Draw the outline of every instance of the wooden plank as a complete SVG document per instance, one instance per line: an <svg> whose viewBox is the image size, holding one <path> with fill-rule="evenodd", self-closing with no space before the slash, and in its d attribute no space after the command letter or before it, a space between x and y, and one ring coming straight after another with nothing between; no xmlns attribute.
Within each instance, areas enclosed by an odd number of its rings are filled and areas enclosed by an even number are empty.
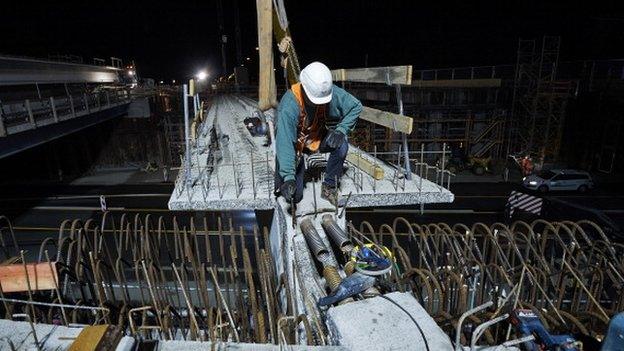
<svg viewBox="0 0 624 351"><path fill-rule="evenodd" d="M404 66L374 67L368 68L340 69L332 70L333 81L340 81L363 82L374 83L382 83L390 85L398 84L405 85L410 85L412 81L412 65L406 65Z"/></svg>
<svg viewBox="0 0 624 351"><path fill-rule="evenodd" d="M50 265L46 262L45 263L29 264L25 265L28 271L28 278L30 282L31 291L48 290L55 289L55 280L58 284L58 277L55 264L52 264L52 269L50 269ZM16 292L24 292L28 291L27 275L23 265L21 264L13 264L9 265L0 266L0 282L3 293Z"/></svg>
<svg viewBox="0 0 624 351"><path fill-rule="evenodd" d="M397 114L379 110L364 106L360 116L361 119L384 126L388 128L398 132L402 132L407 134L411 134L413 125L413 118Z"/></svg>
<svg viewBox="0 0 624 351"><path fill-rule="evenodd" d="M122 336L119 328L109 325L96 325L92 326L85 326L76 339L69 348L69 351L101 351L114 350L119 343Z"/></svg>
<svg viewBox="0 0 624 351"><path fill-rule="evenodd" d="M347 155L347 161L357 167L377 180L383 179L384 175L384 171L382 167L373 163L367 159L354 152L349 151Z"/></svg>

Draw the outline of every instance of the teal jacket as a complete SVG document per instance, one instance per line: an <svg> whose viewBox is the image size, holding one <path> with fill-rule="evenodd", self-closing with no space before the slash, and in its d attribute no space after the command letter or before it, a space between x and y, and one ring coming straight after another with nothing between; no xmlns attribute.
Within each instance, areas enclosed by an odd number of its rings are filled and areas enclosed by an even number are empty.
<svg viewBox="0 0 624 351"><path fill-rule="evenodd" d="M288 90L283 96L279 104L277 114L276 137L276 144L277 160L279 164L279 175L286 181L295 179L295 159L296 157L295 146L297 139L297 129L300 112L300 108L292 91ZM353 129L362 110L362 104L358 99L341 88L334 85L332 89L332 98L329 104L328 116L328 120L337 120L336 130L348 135ZM310 110L307 115L312 115Z"/></svg>

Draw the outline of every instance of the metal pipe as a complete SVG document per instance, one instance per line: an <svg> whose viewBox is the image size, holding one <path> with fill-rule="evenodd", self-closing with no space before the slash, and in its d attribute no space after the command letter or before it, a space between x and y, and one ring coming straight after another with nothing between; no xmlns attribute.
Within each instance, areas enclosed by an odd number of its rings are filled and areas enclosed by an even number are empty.
<svg viewBox="0 0 624 351"><path fill-rule="evenodd" d="M405 167L405 175L407 180L412 180L411 168L409 156L409 151L407 139L407 135L405 133L401 133L402 139ZM399 110L399 115L404 115L404 110L402 98L401 87L398 83L396 87L397 102Z"/></svg>
<svg viewBox="0 0 624 351"><path fill-rule="evenodd" d="M444 176L445 164L446 160L445 159L446 147L446 143L443 143L442 153L441 158L442 156L441 167L441 175L440 184L443 188L444 182Z"/></svg>
<svg viewBox="0 0 624 351"><path fill-rule="evenodd" d="M182 94L183 98L184 118L185 145L185 176L186 184L188 187L190 180L190 169L191 165L190 144L189 114L188 97L188 85L183 83L183 90Z"/></svg>
<svg viewBox="0 0 624 351"><path fill-rule="evenodd" d="M329 256L329 250L326 246L315 227L311 219L307 218L300 222L300 227L303 234L306 242L309 248L317 259L325 266L328 260Z"/></svg>
<svg viewBox="0 0 624 351"><path fill-rule="evenodd" d="M326 214L322 216L322 220L321 225L325 232L340 249L344 253L350 252L353 248L353 243L348 237L346 233L336 222L334 218L331 214Z"/></svg>
<svg viewBox="0 0 624 351"><path fill-rule="evenodd" d="M342 218L344 214L349 203L350 198L352 194L352 192L348 192L350 193L348 194L342 209L339 214L338 217L338 218ZM363 179L363 177L364 176L360 175L360 179Z"/></svg>
<svg viewBox="0 0 624 351"><path fill-rule="evenodd" d="M0 301L13 303L17 303L29 305L52 307L66 308L73 309L80 309L96 311L104 311L109 314L110 309L103 307L98 307L79 305L74 305L55 303L48 303L33 301L24 300L8 298L0 298Z"/></svg>

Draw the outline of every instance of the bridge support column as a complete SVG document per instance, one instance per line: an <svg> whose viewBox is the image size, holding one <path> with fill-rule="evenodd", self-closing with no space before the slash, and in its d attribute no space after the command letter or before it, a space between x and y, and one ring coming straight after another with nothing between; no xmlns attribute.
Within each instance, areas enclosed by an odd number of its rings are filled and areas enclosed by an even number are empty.
<svg viewBox="0 0 624 351"><path fill-rule="evenodd" d="M106 96L106 103L107 107L110 107L110 96L108 91L105 92Z"/></svg>
<svg viewBox="0 0 624 351"><path fill-rule="evenodd" d="M90 113L90 108L89 104L88 95L85 93L83 93L83 98L86 112L89 113Z"/></svg>
<svg viewBox="0 0 624 351"><path fill-rule="evenodd" d="M7 135L6 128L4 123L3 110L0 102L0 137L3 137Z"/></svg>
<svg viewBox="0 0 624 351"><path fill-rule="evenodd" d="M70 104L72 118L74 118L76 117L75 108L73 100L73 97L70 95L68 95L69 100Z"/></svg>
<svg viewBox="0 0 624 351"><path fill-rule="evenodd" d="M56 110L54 98L52 97L50 97L50 106L53 116L55 123L58 123L59 121L58 115Z"/></svg>
<svg viewBox="0 0 624 351"><path fill-rule="evenodd" d="M26 99L25 102L26 109L28 113L28 116L31 127L34 129L36 128L36 124L34 119L34 115L33 115L31 106L30 101L29 99Z"/></svg>

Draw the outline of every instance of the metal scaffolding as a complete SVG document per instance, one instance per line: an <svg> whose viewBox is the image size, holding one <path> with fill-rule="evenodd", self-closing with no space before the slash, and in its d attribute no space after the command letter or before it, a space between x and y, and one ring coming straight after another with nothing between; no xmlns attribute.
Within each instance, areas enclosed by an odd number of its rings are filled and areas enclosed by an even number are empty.
<svg viewBox="0 0 624 351"><path fill-rule="evenodd" d="M426 151L440 150L445 142L456 154L468 157L490 157L494 159L501 158L504 152L505 125L508 111L504 106L504 95L499 94L501 90L500 84L493 86L480 86L482 78L460 81L445 78L441 80L426 80L427 86L420 82L402 88L406 115L414 117L413 131L407 135L408 149L419 149L421 144L425 144ZM396 151L402 143L400 136L391 130L360 121L350 140L367 151ZM361 99L377 102L375 106L383 110L393 109L386 102L390 103L394 98L393 93L388 89L357 84L350 84L349 90Z"/></svg>
<svg viewBox="0 0 624 351"><path fill-rule="evenodd" d="M541 162L545 160L555 160L559 157L566 106L572 86L572 82L557 80L557 68L559 60L560 37L552 36L544 36L539 53L535 40L519 39L513 94L509 152L535 153Z"/></svg>

